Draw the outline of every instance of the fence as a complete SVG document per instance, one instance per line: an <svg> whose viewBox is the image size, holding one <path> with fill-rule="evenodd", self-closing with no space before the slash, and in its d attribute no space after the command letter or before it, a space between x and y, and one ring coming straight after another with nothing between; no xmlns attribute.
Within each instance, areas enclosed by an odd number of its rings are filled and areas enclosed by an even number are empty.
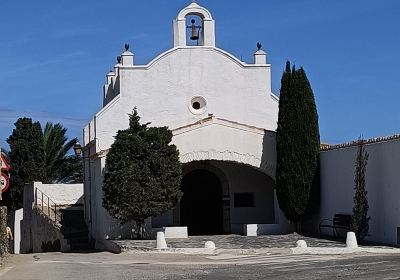
<svg viewBox="0 0 400 280"><path fill-rule="evenodd" d="M37 187L35 190L35 204L36 208L40 210L45 214L53 221L56 223L61 221L60 206L57 205L54 201L50 199L50 197L45 194L40 190Z"/></svg>

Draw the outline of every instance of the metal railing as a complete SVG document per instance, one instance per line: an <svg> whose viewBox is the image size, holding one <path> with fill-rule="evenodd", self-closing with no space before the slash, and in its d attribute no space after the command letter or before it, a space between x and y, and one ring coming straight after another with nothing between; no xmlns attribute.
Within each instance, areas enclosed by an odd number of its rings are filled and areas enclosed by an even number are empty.
<svg viewBox="0 0 400 280"><path fill-rule="evenodd" d="M60 208L54 201L50 199L50 197L45 194L40 190L36 188L35 191L35 205L37 209L41 210L42 213L47 215L50 219L56 223L61 221L61 217Z"/></svg>

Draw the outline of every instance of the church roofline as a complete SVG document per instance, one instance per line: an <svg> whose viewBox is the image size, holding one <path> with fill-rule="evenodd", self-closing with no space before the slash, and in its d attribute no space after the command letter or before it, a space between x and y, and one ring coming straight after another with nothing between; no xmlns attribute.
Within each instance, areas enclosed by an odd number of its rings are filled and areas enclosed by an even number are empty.
<svg viewBox="0 0 400 280"><path fill-rule="evenodd" d="M269 132L273 132L275 131L270 131L265 129L241 123L234 121L221 118L217 118L213 116L208 116L210 117L207 117L190 124L173 129L172 130L174 136L177 135L189 132L190 131L201 128L202 127L214 124L227 126L233 128L243 130L254 133L259 134L265 134L265 132L269 131Z"/></svg>
<svg viewBox="0 0 400 280"><path fill-rule="evenodd" d="M238 65L244 68L263 68L267 67L267 68L271 67L271 64L249 64L241 61L233 55L226 51L216 47L208 46L178 46L180 47L175 47L168 50L160 54L149 62L148 64L140 65L120 66L120 69L145 70L149 69L164 58L173 53L180 50L185 49L194 49L199 48L204 49L213 50L230 59Z"/></svg>

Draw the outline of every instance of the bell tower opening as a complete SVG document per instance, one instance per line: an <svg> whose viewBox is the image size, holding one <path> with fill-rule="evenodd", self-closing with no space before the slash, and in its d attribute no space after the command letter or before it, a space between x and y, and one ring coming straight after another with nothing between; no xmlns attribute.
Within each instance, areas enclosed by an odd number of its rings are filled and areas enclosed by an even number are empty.
<svg viewBox="0 0 400 280"><path fill-rule="evenodd" d="M199 46L215 47L215 22L212 17L211 13L208 10L194 2L193 1L190 5L182 9L175 20L173 21L174 47Z"/></svg>
<svg viewBox="0 0 400 280"><path fill-rule="evenodd" d="M195 15L188 15L186 18L186 23L187 27L186 34L186 45L189 46L202 46L203 44L203 36L204 34L203 29L204 31L203 19L201 16Z"/></svg>

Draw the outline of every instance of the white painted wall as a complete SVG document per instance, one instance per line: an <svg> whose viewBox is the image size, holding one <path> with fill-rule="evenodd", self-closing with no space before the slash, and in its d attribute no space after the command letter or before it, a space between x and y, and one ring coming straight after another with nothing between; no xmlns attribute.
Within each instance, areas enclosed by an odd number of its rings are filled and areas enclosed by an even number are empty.
<svg viewBox="0 0 400 280"><path fill-rule="evenodd" d="M128 125L128 115L136 105L143 122L151 122L155 126L168 126L172 128L180 127L206 117L210 112L217 117L274 131L276 127L278 110L278 102L271 92L271 66L267 64L249 65L241 62L229 54L217 48L205 47L182 47L168 50L146 66L120 67L119 71L121 87L121 93L98 113L90 127L85 128L85 144L96 138L98 139L98 149L108 149L113 142L116 132L120 129L125 129ZM203 114L197 115L192 113L189 109L191 98L195 96L201 96L207 100L207 108ZM91 129L90 135L92 139L88 138Z"/></svg>
<svg viewBox="0 0 400 280"><path fill-rule="evenodd" d="M21 225L23 218L23 208L19 209L14 212L14 254L20 254L21 240L22 233L21 228L22 225Z"/></svg>
<svg viewBox="0 0 400 280"><path fill-rule="evenodd" d="M97 249L104 249L105 247L104 240L111 239L133 239L136 235L136 227L134 222L130 222L125 224L122 224L118 221L110 216L106 210L102 206L103 193L102 189L103 179L103 167L105 164L105 157L101 157L90 161L88 163L89 168L91 168L91 180L92 184L89 188L89 190L91 200L90 204L91 210L86 215L86 219L90 233L90 234L96 241L95 245ZM146 229L149 233L151 229L151 223L148 219L146 222Z"/></svg>
<svg viewBox="0 0 400 280"><path fill-rule="evenodd" d="M400 140L393 140L365 145L366 150L369 154L369 159L366 172L366 185L368 193L369 210L368 214L371 218L369 225L370 226L368 240L390 244L396 244L397 240L397 227L400 227L400 174L399 170L400 162ZM321 203L320 218L328 218L332 219L335 213L352 213L354 189L354 175L357 147L345 147L347 148L335 149L321 152Z"/></svg>
<svg viewBox="0 0 400 280"><path fill-rule="evenodd" d="M89 230L98 241L108 238L117 238L132 235L132 225L122 226L108 215L102 206L102 175L105 162L100 153L110 148L117 131L128 127L128 115L136 105L142 122L151 122L153 126L167 126L171 129L181 128L206 118L211 114L218 118L231 121L230 125L211 126L207 128L182 134L175 134L173 141L181 152L182 156L187 155L187 162L195 160L190 154L201 152L209 152L213 149L223 157L227 154L231 155L230 160L268 170L271 177L275 176L275 136L266 131L275 131L278 117L278 99L271 91L271 65L262 59L257 59L255 64L247 64L215 46L214 20L207 10L195 4L190 4L178 16L174 25L175 39L173 48L161 54L146 65L134 65L133 54L129 53L129 60L123 60L121 65L116 65L113 72L108 74L104 91L105 105L94 117L84 129L83 133L85 150L90 152L84 155L91 158L85 163L85 192L91 196L85 199L90 206L85 207L86 220L90 223ZM204 46L185 46L183 42L183 16L194 12L203 15L205 30ZM190 108L191 99L199 95L206 100L207 106L199 115Z"/></svg>
<svg viewBox="0 0 400 280"><path fill-rule="evenodd" d="M173 144L177 146L180 152L180 160L184 163L203 160L210 160L231 161L248 165L261 169L271 177L275 178L276 155L275 146L276 141L274 132L265 131L265 130L215 118L210 118L199 123L174 130Z"/></svg>
<svg viewBox="0 0 400 280"><path fill-rule="evenodd" d="M213 164L224 172L228 180L230 192L231 231L234 233L243 233L244 228L244 224L271 224L275 223L274 187L274 183L272 179L265 174L251 167L233 163L225 162L213 162ZM234 208L234 193L244 193L247 192L254 193L255 203L255 207Z"/></svg>
<svg viewBox="0 0 400 280"><path fill-rule="evenodd" d="M34 190L38 189L48 196L53 202L59 205L83 204L83 194L84 196L83 188L83 184L43 184L40 182L34 182Z"/></svg>

